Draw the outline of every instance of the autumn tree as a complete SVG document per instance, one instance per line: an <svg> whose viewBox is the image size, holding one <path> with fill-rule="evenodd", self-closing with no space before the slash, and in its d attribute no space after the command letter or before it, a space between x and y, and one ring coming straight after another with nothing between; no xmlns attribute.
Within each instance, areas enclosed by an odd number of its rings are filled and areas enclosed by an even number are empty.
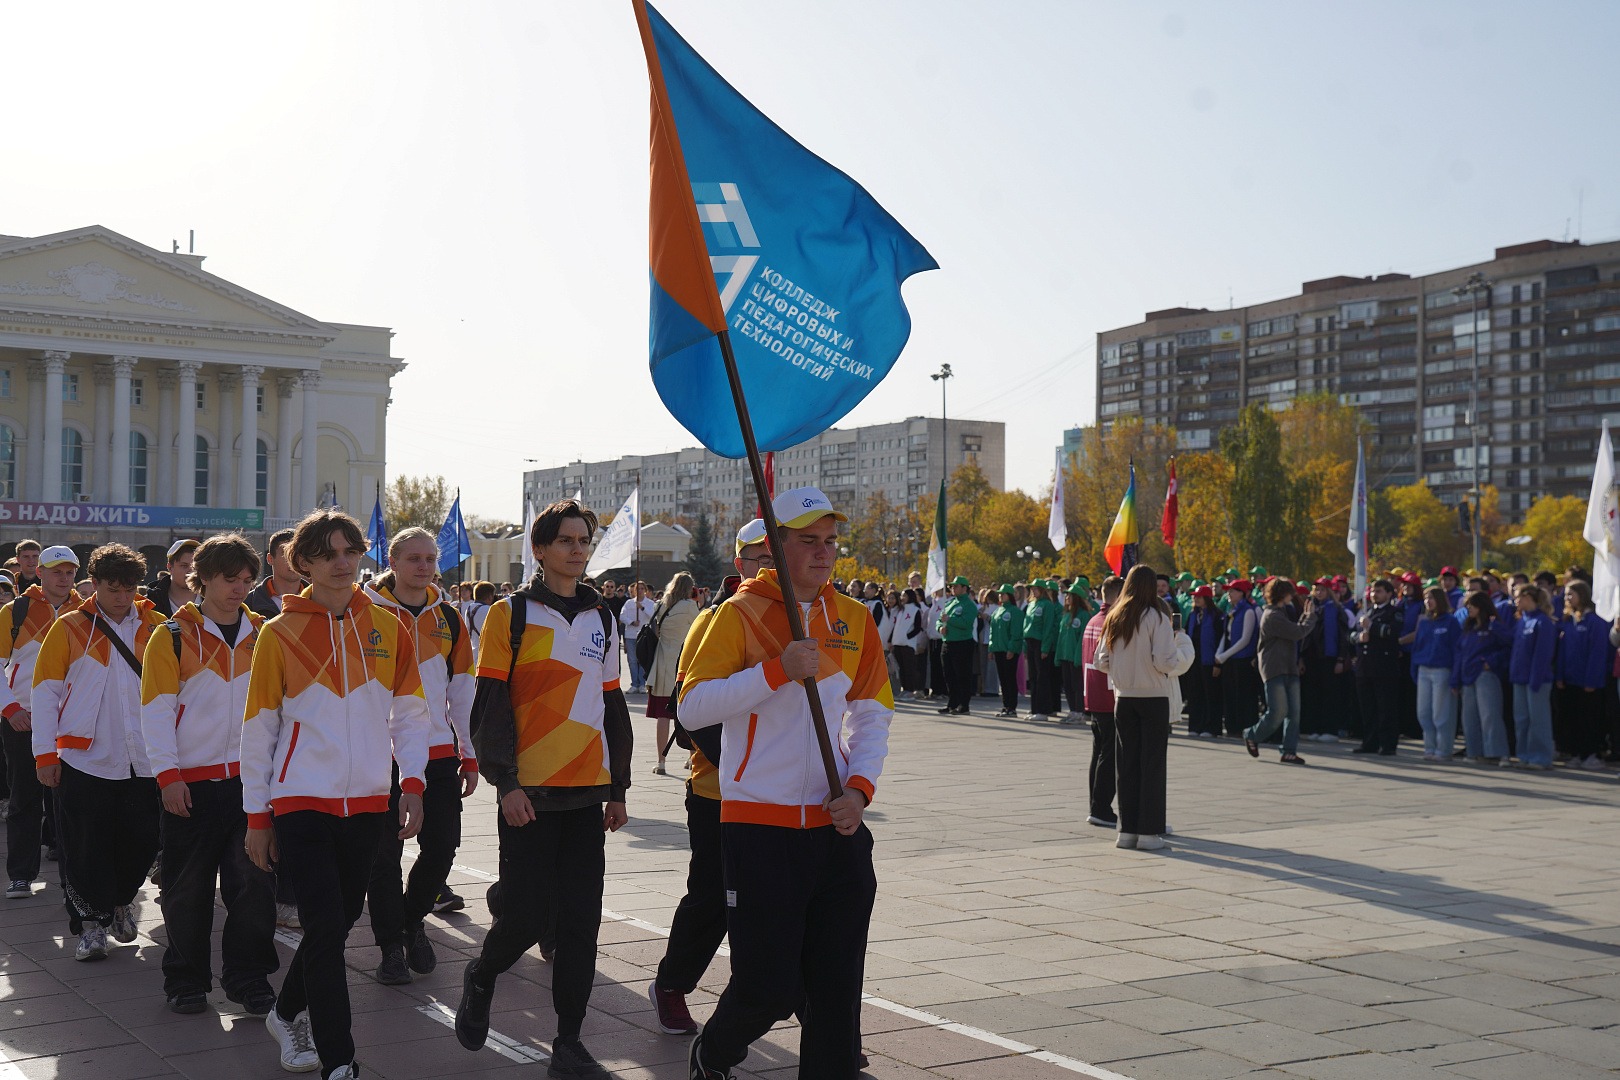
<svg viewBox="0 0 1620 1080"><path fill-rule="evenodd" d="M395 477L388 486L385 501L385 511L389 527L394 532L409 527L422 527L436 534L442 527L453 499L452 493L443 475L414 477L401 475Z"/></svg>
<svg viewBox="0 0 1620 1080"><path fill-rule="evenodd" d="M1386 489L1387 505L1397 527L1374 540L1372 555L1378 566L1385 570L1397 566L1433 575L1443 566L1463 561L1462 553L1469 540L1457 530L1457 510L1441 502L1424 481L1416 484Z"/></svg>
<svg viewBox="0 0 1620 1080"><path fill-rule="evenodd" d="M1229 499L1233 478L1232 464L1218 453L1179 454L1176 459L1178 486L1178 522L1175 553L1177 565L1201 579L1210 580L1231 565L1247 564L1232 533Z"/></svg>
<svg viewBox="0 0 1620 1080"><path fill-rule="evenodd" d="M1221 453L1233 467L1233 481L1229 500L1233 537L1250 558L1278 573L1293 573L1305 568L1311 508L1315 493L1309 480L1295 475L1283 461L1281 429L1269 408L1257 402L1243 409L1237 425L1223 429L1220 436Z"/></svg>
<svg viewBox="0 0 1620 1080"><path fill-rule="evenodd" d="M1309 510L1310 522L1301 574L1309 578L1352 570L1352 558L1345 541L1353 492L1358 437L1370 436L1373 427L1359 409L1343 404L1331 394L1315 394L1297 398L1276 417L1282 441L1283 461L1287 469L1310 486L1313 496Z"/></svg>
<svg viewBox="0 0 1620 1080"><path fill-rule="evenodd" d="M1570 495L1561 497L1545 496L1535 501L1526 514L1522 532L1533 538L1527 546L1533 570L1549 570L1559 574L1572 564L1591 568L1594 552L1590 544L1584 539L1583 532L1587 508L1586 501L1577 496Z"/></svg>
<svg viewBox="0 0 1620 1080"><path fill-rule="evenodd" d="M1175 452L1175 431L1160 423L1146 424L1138 417L1117 420L1106 433L1095 427L1083 429L1080 450L1066 463L1063 472L1067 545L1059 560L1073 572L1096 576L1108 567L1103 549L1129 482L1131 463L1135 463L1137 484L1136 505L1139 530L1139 560L1169 573L1175 566L1175 558L1159 532L1167 483L1168 461Z"/></svg>

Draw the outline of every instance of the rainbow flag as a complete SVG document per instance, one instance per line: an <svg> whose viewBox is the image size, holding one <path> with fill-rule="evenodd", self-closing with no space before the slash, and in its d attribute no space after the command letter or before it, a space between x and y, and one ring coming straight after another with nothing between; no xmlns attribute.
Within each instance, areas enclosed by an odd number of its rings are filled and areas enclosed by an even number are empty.
<svg viewBox="0 0 1620 1080"><path fill-rule="evenodd" d="M1130 482L1105 545L1105 557L1114 574L1124 576L1137 561L1139 535L1136 512L1136 482L1133 462L1130 471Z"/></svg>

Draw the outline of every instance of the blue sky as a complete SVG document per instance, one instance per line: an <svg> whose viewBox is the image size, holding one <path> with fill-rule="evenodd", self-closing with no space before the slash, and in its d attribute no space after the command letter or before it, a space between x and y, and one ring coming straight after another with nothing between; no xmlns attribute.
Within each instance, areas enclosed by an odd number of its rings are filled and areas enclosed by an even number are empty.
<svg viewBox="0 0 1620 1080"><path fill-rule="evenodd" d="M1620 29L1620 4L1139 4L665 0L659 9L720 72L800 141L862 182L941 262L906 285L914 336L895 370L845 424L938 413L939 396L927 373L952 363L951 414L1008 421L1008 483L1034 490L1047 482L1061 429L1093 417L1093 336L1171 305L1222 307L1287 296L1305 280L1337 274L1422 273L1489 258L1493 247L1547 237L1620 238L1620 92L1612 54ZM646 74L628 2L444 4L279 4L274 19L247 5L39 5L7 13L13 39L59 43L12 52L7 137L0 153L0 233L35 235L97 222L161 248L194 227L209 270L323 319L392 325L409 368L396 380L389 436L392 473L445 473L475 513L516 516L522 468L693 445L658 402L646 373Z"/></svg>

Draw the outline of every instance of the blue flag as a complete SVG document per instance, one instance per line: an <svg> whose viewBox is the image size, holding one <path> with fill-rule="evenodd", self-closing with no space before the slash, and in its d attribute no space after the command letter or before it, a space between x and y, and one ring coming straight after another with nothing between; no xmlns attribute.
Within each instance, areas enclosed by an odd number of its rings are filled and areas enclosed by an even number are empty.
<svg viewBox="0 0 1620 1080"><path fill-rule="evenodd" d="M712 452L735 459L746 454L737 415L722 404L731 397L717 334L728 330L760 451L782 450L818 434L841 419L888 374L909 337L910 319L899 289L908 276L938 267L933 257L856 182L800 145L739 94L682 39L650 4L634 0L652 83L650 256L651 288L650 361L654 385L671 413Z"/></svg>
<svg viewBox="0 0 1620 1080"><path fill-rule="evenodd" d="M380 569L384 570L388 569L388 539L381 501L380 489L379 485L374 509L368 524L367 538L370 543L369 554Z"/></svg>
<svg viewBox="0 0 1620 1080"><path fill-rule="evenodd" d="M456 567L472 554L470 543L460 507L459 490L438 536L438 569L442 574Z"/></svg>

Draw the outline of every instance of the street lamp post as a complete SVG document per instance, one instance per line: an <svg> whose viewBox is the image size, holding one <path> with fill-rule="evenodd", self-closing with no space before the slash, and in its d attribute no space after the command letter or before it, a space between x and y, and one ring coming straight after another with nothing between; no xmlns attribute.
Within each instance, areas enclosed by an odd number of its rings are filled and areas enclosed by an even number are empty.
<svg viewBox="0 0 1620 1080"><path fill-rule="evenodd" d="M1479 456L1478 377L1480 346L1480 335L1477 313L1480 293L1489 296L1494 283L1485 278L1484 273L1477 272L1469 276L1463 285L1453 289L1453 295L1460 299L1465 295L1469 296L1471 308L1471 394L1468 420L1471 442L1471 474L1473 562L1473 572L1480 572L1483 564L1480 524L1480 504L1481 498Z"/></svg>
<svg viewBox="0 0 1620 1080"><path fill-rule="evenodd" d="M947 482L950 474L949 463L948 419L946 404L946 383L953 375L950 363L942 363L939 373L932 373L929 378L940 383L942 400L942 440L941 457L942 475ZM945 501L945 489L942 488L941 501ZM948 547L945 554L948 569Z"/></svg>

